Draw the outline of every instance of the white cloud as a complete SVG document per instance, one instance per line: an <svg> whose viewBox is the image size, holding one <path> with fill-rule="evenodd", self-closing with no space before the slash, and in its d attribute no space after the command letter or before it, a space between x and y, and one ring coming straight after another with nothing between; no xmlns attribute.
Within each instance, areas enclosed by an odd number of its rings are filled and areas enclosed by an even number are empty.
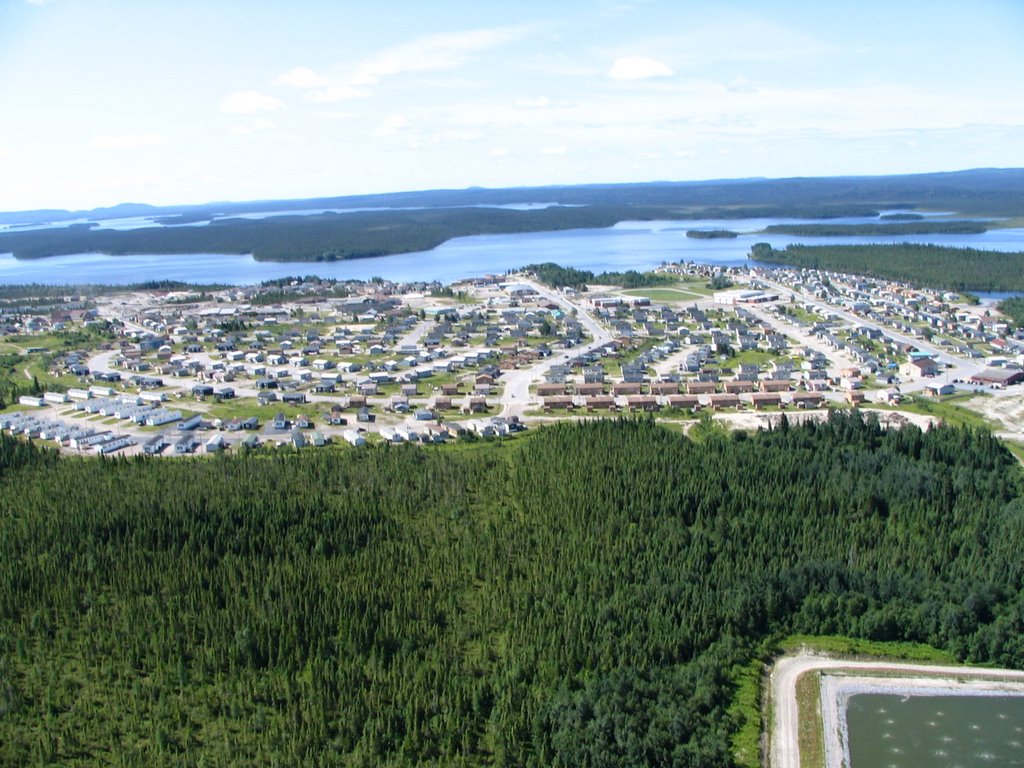
<svg viewBox="0 0 1024 768"><path fill-rule="evenodd" d="M275 129L277 126L274 121L267 119L257 119L244 124L233 126L230 130L231 134L237 136L244 136L256 133Z"/></svg>
<svg viewBox="0 0 1024 768"><path fill-rule="evenodd" d="M615 60L608 71L608 76L613 79L627 81L663 77L670 77L676 73L666 64L653 58L640 56L622 57Z"/></svg>
<svg viewBox="0 0 1024 768"><path fill-rule="evenodd" d="M404 45L385 50L363 61L358 67L351 81L355 85L374 85L383 77L396 75L406 72L419 72L454 68L462 65L472 53L497 47L513 40L521 35L523 31L512 28L492 28L424 36Z"/></svg>
<svg viewBox="0 0 1024 768"><path fill-rule="evenodd" d="M522 108L539 109L545 108L551 106L552 103L550 99L546 97L541 97L534 99L526 99L522 98L515 101L515 105Z"/></svg>
<svg viewBox="0 0 1024 768"><path fill-rule="evenodd" d="M558 145L556 146L546 146L542 148L541 153L544 155L563 155L567 153L567 148L563 145Z"/></svg>
<svg viewBox="0 0 1024 768"><path fill-rule="evenodd" d="M30 5L37 6L37 7L42 6L46 4L47 0L25 0L26 3Z"/></svg>
<svg viewBox="0 0 1024 768"><path fill-rule="evenodd" d="M392 136L409 127L408 119L404 115L396 114L388 117L375 129L374 135L380 137Z"/></svg>
<svg viewBox="0 0 1024 768"><path fill-rule="evenodd" d="M90 142L91 148L99 150L116 150L153 148L167 144L167 138L157 132L148 132L139 134L116 134L96 135Z"/></svg>
<svg viewBox="0 0 1024 768"><path fill-rule="evenodd" d="M501 147L495 147L490 150L489 155L493 157L504 157L508 155L508 149Z"/></svg>
<svg viewBox="0 0 1024 768"><path fill-rule="evenodd" d="M319 75L311 69L301 66L292 69L278 76L274 82L277 84L299 89L305 89L322 88L329 85L329 80Z"/></svg>
<svg viewBox="0 0 1024 768"><path fill-rule="evenodd" d="M264 112L276 112L284 107L284 103L278 99L254 90L235 91L223 99L220 106L222 112L230 114L254 114Z"/></svg>
<svg viewBox="0 0 1024 768"><path fill-rule="evenodd" d="M404 74L453 69L464 65L474 54L506 44L522 36L525 30L515 27L503 27L424 36L405 44L386 49L359 62L349 76L322 87L310 93L307 98L315 103L332 103L370 95L367 89L378 84L385 78Z"/></svg>
<svg viewBox="0 0 1024 768"><path fill-rule="evenodd" d="M305 98L309 101L314 103L325 104L335 103L347 100L359 98L365 98L371 95L368 91L356 88L351 85L344 83L339 83L320 90L310 91Z"/></svg>

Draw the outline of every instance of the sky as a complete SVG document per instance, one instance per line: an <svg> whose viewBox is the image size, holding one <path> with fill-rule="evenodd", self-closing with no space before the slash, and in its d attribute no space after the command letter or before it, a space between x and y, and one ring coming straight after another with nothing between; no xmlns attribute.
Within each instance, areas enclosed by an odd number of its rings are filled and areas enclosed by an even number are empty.
<svg viewBox="0 0 1024 768"><path fill-rule="evenodd" d="M426 189L735 178L884 174L1024 166L1024 3L1020 0L794 1L582 0L324 2L259 0L0 0L0 211L46 208L86 209L131 201L162 205L328 196Z"/></svg>

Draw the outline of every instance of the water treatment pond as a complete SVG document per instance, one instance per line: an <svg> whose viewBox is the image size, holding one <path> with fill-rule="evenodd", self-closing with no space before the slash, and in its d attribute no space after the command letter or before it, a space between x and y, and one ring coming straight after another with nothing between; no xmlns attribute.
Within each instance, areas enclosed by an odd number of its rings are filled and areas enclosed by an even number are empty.
<svg viewBox="0 0 1024 768"><path fill-rule="evenodd" d="M850 698L847 709L851 768L973 768L977 766L1024 766L1024 696L989 695L935 696L905 696L889 694L858 694Z"/></svg>

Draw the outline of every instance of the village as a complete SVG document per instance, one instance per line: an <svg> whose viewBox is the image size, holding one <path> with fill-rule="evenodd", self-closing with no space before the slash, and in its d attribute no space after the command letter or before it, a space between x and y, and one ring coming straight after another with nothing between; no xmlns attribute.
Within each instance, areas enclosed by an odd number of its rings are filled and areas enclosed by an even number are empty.
<svg viewBox="0 0 1024 768"><path fill-rule="evenodd" d="M494 276L448 285L375 282L339 284L307 278L269 287L195 291L137 291L69 298L58 307L4 309L0 350L34 386L0 413L0 428L60 446L71 453L185 455L272 446L317 447L504 437L549 420L644 412L685 429L707 414L736 429L770 426L782 418L821 418L831 408L875 408L885 423L936 423L952 412L973 413L1006 439L1020 437L1024 405L1014 386L1024 379L1024 340L996 311L957 294L810 270L729 268L673 263L657 270L677 282L649 288L590 287L585 291L547 287L529 273ZM90 332L93 344L66 346Z"/></svg>

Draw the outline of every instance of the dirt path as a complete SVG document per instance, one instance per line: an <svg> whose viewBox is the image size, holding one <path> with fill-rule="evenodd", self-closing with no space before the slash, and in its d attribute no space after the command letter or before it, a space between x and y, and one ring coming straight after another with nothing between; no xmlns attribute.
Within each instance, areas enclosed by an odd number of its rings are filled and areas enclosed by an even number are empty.
<svg viewBox="0 0 1024 768"><path fill-rule="evenodd" d="M771 727L770 768L800 768L798 708L796 684L802 674L817 671L906 672L908 677L933 676L930 681L938 686L955 687L969 673L980 675L987 679L1005 679L1024 684L1024 671L926 665L917 664L845 660L814 654L805 650L794 656L784 657L777 662L771 674L771 694L773 705L773 720ZM837 753L832 749L833 761ZM826 755L830 753L826 743ZM892 677L886 681L891 684Z"/></svg>

